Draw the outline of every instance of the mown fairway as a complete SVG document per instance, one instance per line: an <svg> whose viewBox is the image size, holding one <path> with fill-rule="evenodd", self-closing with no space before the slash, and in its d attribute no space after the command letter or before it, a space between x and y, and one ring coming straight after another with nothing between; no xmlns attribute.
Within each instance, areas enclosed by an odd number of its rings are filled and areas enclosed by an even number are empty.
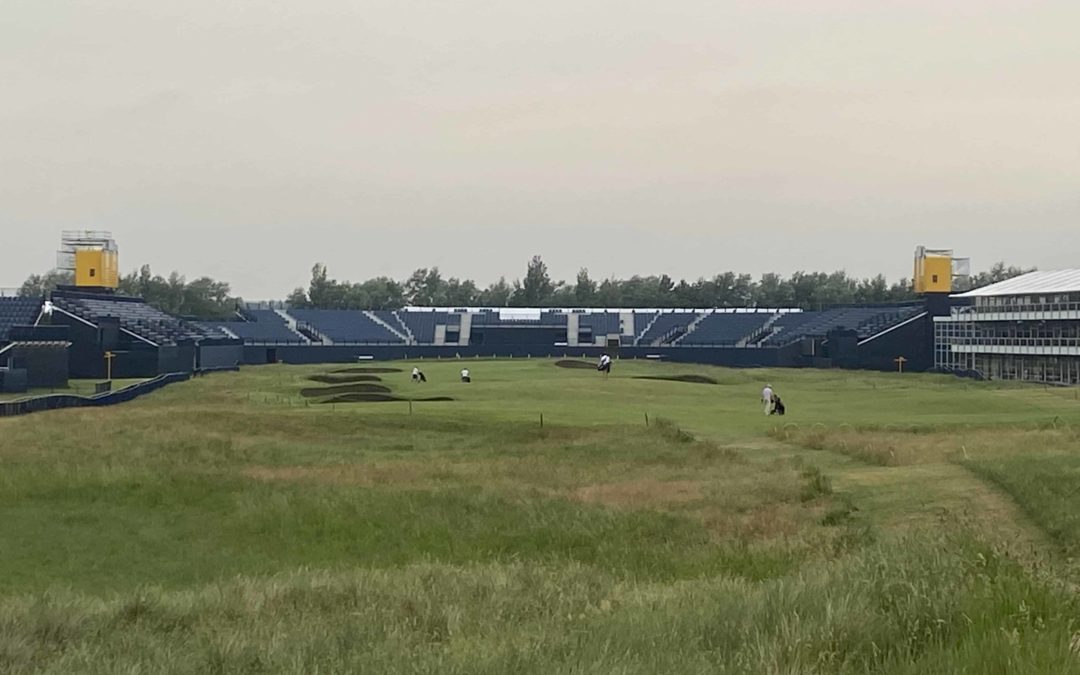
<svg viewBox="0 0 1080 675"><path fill-rule="evenodd" d="M1074 390L966 382L945 377L824 371L758 371L622 362L607 380L593 371L557 368L552 360L469 361L474 383L457 383L458 362L422 363L430 383L416 387L407 380L412 363L384 364L404 369L363 383L405 398L452 397L449 402L324 404L301 389L353 385L341 366L256 368L193 380L124 406L0 419L0 673L409 672L434 673L1080 673L1080 570L1071 562L1080 551L1080 403ZM756 398L767 380L784 396L790 415L766 419ZM635 378L703 374L717 385Z"/></svg>

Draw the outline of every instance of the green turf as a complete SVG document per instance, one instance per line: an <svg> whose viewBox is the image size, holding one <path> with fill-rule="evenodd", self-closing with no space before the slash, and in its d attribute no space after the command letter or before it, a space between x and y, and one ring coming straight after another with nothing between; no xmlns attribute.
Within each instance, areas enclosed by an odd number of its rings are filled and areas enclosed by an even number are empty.
<svg viewBox="0 0 1080 675"><path fill-rule="evenodd" d="M0 672L592 672L653 673L1080 672L1072 557L1080 546L1080 466L1077 461L1080 404L1073 391L926 376L835 371L735 370L644 362L617 362L613 376L554 367L552 360L468 361L474 382L457 382L461 361L422 362L429 383L412 385L407 371L379 376L403 398L452 397L455 401L321 404L298 393L335 366L269 366L199 378L119 407L53 412L0 421ZM789 415L764 417L756 398L767 381L784 396ZM707 374L717 385L634 378Z"/></svg>

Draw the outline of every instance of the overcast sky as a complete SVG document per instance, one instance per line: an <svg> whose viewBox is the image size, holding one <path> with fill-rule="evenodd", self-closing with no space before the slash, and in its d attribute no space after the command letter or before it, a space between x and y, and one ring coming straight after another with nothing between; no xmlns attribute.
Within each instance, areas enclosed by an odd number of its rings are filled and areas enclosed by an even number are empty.
<svg viewBox="0 0 1080 675"><path fill-rule="evenodd" d="M29 274L51 268L61 229L111 229L120 245L123 270L148 262L157 271L221 277L247 299L277 298L307 281L312 263L325 262L335 278L404 277L415 267L438 265L446 275L491 280L522 275L528 256L542 254L556 278L570 278L584 265L597 277L657 273L692 278L730 269L748 272L845 269L859 275L908 276L914 246L953 247L980 269L999 259L1046 268L1080 266L1080 3L979 0L667 0L355 0L0 0L0 286L16 286Z"/></svg>

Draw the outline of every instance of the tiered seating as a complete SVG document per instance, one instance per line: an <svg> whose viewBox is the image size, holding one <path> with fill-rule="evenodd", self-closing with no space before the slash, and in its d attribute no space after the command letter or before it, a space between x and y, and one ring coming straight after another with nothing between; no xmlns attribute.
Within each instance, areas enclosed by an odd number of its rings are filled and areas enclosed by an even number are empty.
<svg viewBox="0 0 1080 675"><path fill-rule="evenodd" d="M0 297L0 343L7 341L9 332L13 326L20 326L33 325L39 315L42 303L39 299L12 297Z"/></svg>
<svg viewBox="0 0 1080 675"><path fill-rule="evenodd" d="M715 312L705 317L696 327L678 343L682 345L700 345L733 346L745 339L765 324L773 314L769 313L737 313Z"/></svg>
<svg viewBox="0 0 1080 675"><path fill-rule="evenodd" d="M671 313L662 313L653 325L637 343L644 346L650 345L655 341L659 339L664 338L677 329L684 329L700 315L686 312L673 312Z"/></svg>
<svg viewBox="0 0 1080 675"><path fill-rule="evenodd" d="M408 327L418 344L434 344L436 325L447 322L448 314L444 312L426 311L400 312L402 319ZM496 313L495 320L499 319Z"/></svg>
<svg viewBox="0 0 1080 675"><path fill-rule="evenodd" d="M604 335L621 333L621 329L620 314L613 312L582 313L579 320L579 329L591 328L594 335Z"/></svg>
<svg viewBox="0 0 1080 675"><path fill-rule="evenodd" d="M785 314L773 324L774 333L761 342L762 346L775 346L789 343L799 338L803 327L821 313L815 312L795 312Z"/></svg>
<svg viewBox="0 0 1080 675"><path fill-rule="evenodd" d="M471 321L473 326L483 326L498 325L501 323L499 313L494 311L482 311L472 314Z"/></svg>
<svg viewBox="0 0 1080 675"><path fill-rule="evenodd" d="M149 305L138 299L119 296L108 296L92 297L85 295L67 295L56 293L53 297L54 304L61 309L97 325L104 319L112 318L117 319L121 328L133 334L159 345L174 344L181 341L225 337L222 333L209 331L201 326L176 318Z"/></svg>
<svg viewBox="0 0 1080 675"><path fill-rule="evenodd" d="M861 338L869 337L884 329L916 314L923 310L916 306L887 306L885 307L842 307L816 312L803 312L786 315L774 324L778 331L762 342L763 345L770 346L787 344L806 337L822 337L835 330L852 330Z"/></svg>
<svg viewBox="0 0 1080 675"><path fill-rule="evenodd" d="M651 321L657 316L657 312L647 312L635 310L633 314L634 316L634 335L637 336L641 335L648 326Z"/></svg>
<svg viewBox="0 0 1080 675"><path fill-rule="evenodd" d="M541 314L540 325L551 326L567 326L567 315L561 312L544 312Z"/></svg>
<svg viewBox="0 0 1080 675"><path fill-rule="evenodd" d="M288 312L298 321L309 325L320 334L335 342L356 343L399 344L403 342L401 338L375 321L363 311L345 310L293 309Z"/></svg>
<svg viewBox="0 0 1080 675"><path fill-rule="evenodd" d="M860 325L857 330L861 338L869 337L889 328L910 318L926 310L921 306L908 306L906 307L897 307L895 311L890 311L877 314L869 320Z"/></svg>
<svg viewBox="0 0 1080 675"><path fill-rule="evenodd" d="M375 316L402 334L408 336L409 330L396 311L386 310L377 310L370 312Z"/></svg>
<svg viewBox="0 0 1080 675"><path fill-rule="evenodd" d="M213 322L209 325L225 329L248 343L299 343L304 341L302 336L290 329L286 320L272 310L249 310L243 312L251 320L247 321Z"/></svg>

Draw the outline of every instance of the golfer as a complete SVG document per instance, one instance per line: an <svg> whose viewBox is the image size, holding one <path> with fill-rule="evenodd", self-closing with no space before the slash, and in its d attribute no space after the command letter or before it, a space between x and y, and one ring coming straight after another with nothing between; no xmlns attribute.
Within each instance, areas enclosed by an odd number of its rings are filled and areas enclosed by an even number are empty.
<svg viewBox="0 0 1080 675"><path fill-rule="evenodd" d="M766 384L766 385L762 392L761 399L764 405L764 414L767 416L772 414L774 407L774 392L771 384Z"/></svg>
<svg viewBox="0 0 1080 675"><path fill-rule="evenodd" d="M471 379L470 372L468 368L463 368L460 374L461 382L466 383L470 383Z"/></svg>
<svg viewBox="0 0 1080 675"><path fill-rule="evenodd" d="M597 369L600 373L601 372L605 373L605 375L610 374L611 370L611 359L609 355L603 354L600 359Z"/></svg>

